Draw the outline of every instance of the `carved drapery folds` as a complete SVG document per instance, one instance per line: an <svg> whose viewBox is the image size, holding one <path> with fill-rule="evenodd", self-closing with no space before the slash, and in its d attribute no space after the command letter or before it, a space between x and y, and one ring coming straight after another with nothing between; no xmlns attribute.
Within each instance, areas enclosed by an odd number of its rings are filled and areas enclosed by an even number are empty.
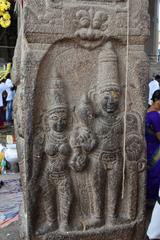
<svg viewBox="0 0 160 240"><path fill-rule="evenodd" d="M127 0L101 0L97 1L85 0L60 0L32 1L25 1L24 12L24 24L25 48L21 53L20 60L23 71L23 106L17 109L16 120L17 143L21 146L18 119L23 107L23 120L27 126L23 132L24 156L26 176L26 188L27 234L28 240L63 239L104 239L135 240L143 238L144 209L145 167L146 167L143 134L144 111L145 107L144 101L145 97L145 75L140 74L141 70L147 68L147 61L143 47L147 34L147 27L142 30L142 26L147 20L145 0L137 0L137 3L145 8L136 9L135 13L138 18L139 24L135 26L134 19L130 19L130 31L129 62L126 64L127 54L126 42L127 28ZM128 69L127 92L126 97L126 69ZM18 90L17 99L20 99L20 92ZM18 75L16 82L20 83ZM137 8L131 4L130 8Z"/></svg>

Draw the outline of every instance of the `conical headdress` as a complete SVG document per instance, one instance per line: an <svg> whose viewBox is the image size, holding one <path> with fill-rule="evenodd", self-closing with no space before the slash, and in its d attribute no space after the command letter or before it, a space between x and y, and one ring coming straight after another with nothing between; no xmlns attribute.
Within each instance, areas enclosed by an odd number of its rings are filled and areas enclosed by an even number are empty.
<svg viewBox="0 0 160 240"><path fill-rule="evenodd" d="M52 99L52 108L53 110L58 109L67 109L67 102L65 93L64 89L64 85L63 81L60 76L56 73L53 79L52 84L52 94L53 92Z"/></svg>
<svg viewBox="0 0 160 240"><path fill-rule="evenodd" d="M102 93L105 92L106 89L114 87L120 90L120 86L118 80L118 71L117 60L117 56L114 50L111 42L107 42L103 49L102 50L99 55L98 62L99 66L98 67L98 72L97 89L98 93Z"/></svg>

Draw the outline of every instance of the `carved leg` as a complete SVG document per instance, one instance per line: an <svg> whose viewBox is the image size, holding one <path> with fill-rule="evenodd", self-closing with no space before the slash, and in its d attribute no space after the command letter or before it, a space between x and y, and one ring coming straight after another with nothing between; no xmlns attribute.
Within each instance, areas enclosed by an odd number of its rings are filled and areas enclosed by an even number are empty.
<svg viewBox="0 0 160 240"><path fill-rule="evenodd" d="M114 163L113 168L110 170L108 170L108 185L109 195L108 204L109 208L108 211L109 223L114 224L118 216L119 206L118 208L120 201L121 197L122 183L122 164L120 163Z"/></svg>
<svg viewBox="0 0 160 240"><path fill-rule="evenodd" d="M103 225L104 223L104 212L105 200L104 202L105 196L105 182L104 169L102 165L99 160L100 159L94 159L96 160L91 159L90 177L90 180L92 188L92 194L93 206L93 210L92 217L89 219L88 223L88 227L99 227Z"/></svg>
<svg viewBox="0 0 160 240"><path fill-rule="evenodd" d="M68 223L69 221L69 217L70 209L72 201L72 197L71 184L70 178L67 176L64 177L64 178L58 181L59 182L57 188L58 186L58 193L59 211L59 230L63 232L68 231L69 229Z"/></svg>
<svg viewBox="0 0 160 240"><path fill-rule="evenodd" d="M43 200L45 213L46 217L46 221L40 228L37 233L38 234L45 234L45 233L53 231L57 229L58 228L57 219L57 209L56 204L57 206L56 197L56 190L55 188L54 179L50 179L50 181L48 180L47 179L44 185L43 194Z"/></svg>

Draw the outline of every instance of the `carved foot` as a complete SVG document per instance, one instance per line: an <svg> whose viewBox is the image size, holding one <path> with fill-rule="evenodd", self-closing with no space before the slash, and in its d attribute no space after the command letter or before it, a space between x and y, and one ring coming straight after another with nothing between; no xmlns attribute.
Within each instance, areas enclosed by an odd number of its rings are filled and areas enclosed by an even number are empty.
<svg viewBox="0 0 160 240"><path fill-rule="evenodd" d="M70 229L68 225L69 224L64 223L60 223L59 227L59 231L62 232L66 232L70 231Z"/></svg>
<svg viewBox="0 0 160 240"><path fill-rule="evenodd" d="M86 230L92 228L96 228L100 227L104 225L104 219L99 217L93 216L88 220L88 221L83 223L83 229Z"/></svg>
<svg viewBox="0 0 160 240"><path fill-rule="evenodd" d="M108 225L112 225L112 226L116 224L117 220L117 218L115 217L109 217L108 223L110 224Z"/></svg>
<svg viewBox="0 0 160 240"><path fill-rule="evenodd" d="M48 224L44 224L41 226L39 228L36 232L35 234L38 235L43 235L50 232L56 231L58 227L57 224L50 223Z"/></svg>

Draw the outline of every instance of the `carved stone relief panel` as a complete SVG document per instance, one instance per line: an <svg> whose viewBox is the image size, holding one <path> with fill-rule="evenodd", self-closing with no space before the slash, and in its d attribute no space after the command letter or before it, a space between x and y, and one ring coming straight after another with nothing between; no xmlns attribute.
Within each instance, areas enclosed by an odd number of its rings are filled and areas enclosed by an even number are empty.
<svg viewBox="0 0 160 240"><path fill-rule="evenodd" d="M62 234L67 238L68 235L71 239L84 233L86 237L91 237L94 230L99 231L105 236L110 228L123 229L128 221L130 229L132 229L132 221L138 221L137 210L139 206L139 184L138 175L143 175L144 168L142 168L143 160L142 156L143 142L140 136L142 123L137 113L128 113L127 118L127 145L126 149L127 159L126 169L128 176L125 180L125 198L121 199L122 190L123 168L123 138L124 130L123 107L120 103L123 103L124 93L122 89L125 77L125 63L123 62L126 52L126 47L115 42L108 41L100 48L96 48L91 51L85 48L81 48L79 45L72 41L65 43L60 41L51 47L43 59L40 66L35 87L34 98L34 104L37 110L34 114L33 136L32 161L32 173L29 182L30 190L34 201L30 200L32 212L36 212L36 214L29 214L30 218L30 224L29 228L32 235L36 235L35 239L54 238L54 236L61 238ZM111 234L111 240L116 233ZM136 187L132 186L133 179ZM42 201L37 202L40 197ZM131 197L134 191L134 198ZM32 187L35 183L35 189ZM42 209L39 213L38 209Z"/></svg>

